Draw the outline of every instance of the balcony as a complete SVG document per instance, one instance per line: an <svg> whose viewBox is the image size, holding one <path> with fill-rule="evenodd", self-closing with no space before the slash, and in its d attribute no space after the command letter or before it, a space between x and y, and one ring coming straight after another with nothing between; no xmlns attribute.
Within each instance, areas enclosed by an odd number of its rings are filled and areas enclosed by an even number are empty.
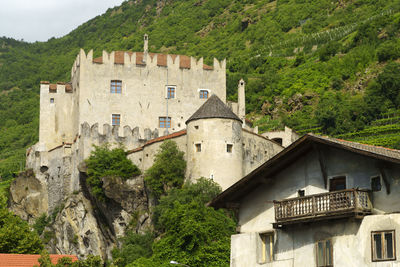
<svg viewBox="0 0 400 267"><path fill-rule="evenodd" d="M350 217L361 218L365 215L371 214L372 206L370 199L368 190L356 189L349 189L347 190L330 192L295 198L287 199L280 201L274 201L275 215L276 223L273 224L274 228L279 228L283 226L291 224L309 222L328 219Z"/></svg>

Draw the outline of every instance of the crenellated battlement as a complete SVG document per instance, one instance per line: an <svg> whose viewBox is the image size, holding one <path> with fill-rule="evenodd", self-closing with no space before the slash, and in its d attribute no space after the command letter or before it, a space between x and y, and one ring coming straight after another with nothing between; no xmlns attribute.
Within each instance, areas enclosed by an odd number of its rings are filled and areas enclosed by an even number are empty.
<svg viewBox="0 0 400 267"><path fill-rule="evenodd" d="M91 50L86 54L82 48L74 63L71 72L71 76L73 76L82 63L90 65L122 65L129 68L160 67L167 67L173 69L189 69L194 70L217 71L221 70L225 71L226 67L226 59L220 61L214 58L213 66L210 66L203 63L203 58L197 59L196 58L182 55L151 53L123 51L114 51L110 53L103 51L102 57L93 58L93 50Z"/></svg>
<svg viewBox="0 0 400 267"><path fill-rule="evenodd" d="M88 139L92 139L96 143L100 144L109 143L120 143L124 144L128 148L135 148L134 146L152 139L159 137L158 129L152 130L148 128L143 129L143 131L138 127L132 128L126 125L122 129L122 135L119 134L120 130L120 126L112 126L106 123L102 125L102 131L99 130L99 125L100 124L96 123L91 126L86 122L81 125L81 138Z"/></svg>
<svg viewBox="0 0 400 267"><path fill-rule="evenodd" d="M50 93L73 93L72 83L57 82L56 84L51 83L47 81L42 81L40 82L41 86L41 90L44 90L49 92Z"/></svg>

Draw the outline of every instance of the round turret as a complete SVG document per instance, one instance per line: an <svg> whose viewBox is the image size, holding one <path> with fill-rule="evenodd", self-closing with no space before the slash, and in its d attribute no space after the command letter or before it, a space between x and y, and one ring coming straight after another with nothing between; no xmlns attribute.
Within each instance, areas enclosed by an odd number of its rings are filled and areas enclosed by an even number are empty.
<svg viewBox="0 0 400 267"><path fill-rule="evenodd" d="M187 163L187 177L192 180L204 177L212 179L220 185L223 190L227 188L241 178L243 174L242 161L242 122L216 95L212 95L186 122L187 126L187 154L188 158Z"/></svg>

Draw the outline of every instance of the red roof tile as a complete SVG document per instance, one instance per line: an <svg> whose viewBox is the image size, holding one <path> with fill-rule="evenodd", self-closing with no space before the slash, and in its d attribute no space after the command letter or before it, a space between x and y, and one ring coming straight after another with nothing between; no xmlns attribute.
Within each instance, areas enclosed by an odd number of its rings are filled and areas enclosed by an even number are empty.
<svg viewBox="0 0 400 267"><path fill-rule="evenodd" d="M72 92L72 84L70 83L66 83L65 86L65 92L70 92L68 93Z"/></svg>
<svg viewBox="0 0 400 267"><path fill-rule="evenodd" d="M57 84L50 84L49 87L49 92L54 93L58 92L57 91Z"/></svg>
<svg viewBox="0 0 400 267"><path fill-rule="evenodd" d="M143 150L144 147L153 143L154 143L181 136L186 134L186 129L180 131L164 136L163 136L156 138L152 139L148 141L141 147L136 148L127 152L127 154L131 154L138 151Z"/></svg>
<svg viewBox="0 0 400 267"><path fill-rule="evenodd" d="M49 84L49 81L41 81L40 84Z"/></svg>
<svg viewBox="0 0 400 267"><path fill-rule="evenodd" d="M35 265L39 266L39 264L38 260L40 257L40 255L20 254L0 254L0 267L32 267ZM74 255L50 255L50 258L53 264L57 264L57 261L62 258L65 257L71 258L73 262L77 261L79 259Z"/></svg>

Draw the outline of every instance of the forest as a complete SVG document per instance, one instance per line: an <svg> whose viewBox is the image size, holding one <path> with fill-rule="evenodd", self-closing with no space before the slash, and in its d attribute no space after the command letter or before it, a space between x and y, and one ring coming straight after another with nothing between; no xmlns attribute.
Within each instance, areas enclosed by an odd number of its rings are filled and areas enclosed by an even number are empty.
<svg viewBox="0 0 400 267"><path fill-rule="evenodd" d="M371 144L400 148L399 127L400 83L399 66L400 48L399 44L400 14L400 2L393 0L276 0L247 0L243 1L227 0L145 0L141 1L125 1L121 6L109 9L105 14L95 17L63 37L50 39L46 42L28 43L5 37L0 38L0 133L0 175L5 181L24 168L25 149L38 140L39 95L39 80L68 82L70 78L70 68L80 48L87 50L93 49L96 57L104 50L111 51L116 50L141 51L143 46L143 33L150 34L150 52L182 54L205 58L206 63L211 62L213 57L227 60L227 78L228 100L236 100L237 80L243 77L246 82L246 106L248 117L261 131L276 130L286 125L301 133L311 132L329 135Z"/></svg>

